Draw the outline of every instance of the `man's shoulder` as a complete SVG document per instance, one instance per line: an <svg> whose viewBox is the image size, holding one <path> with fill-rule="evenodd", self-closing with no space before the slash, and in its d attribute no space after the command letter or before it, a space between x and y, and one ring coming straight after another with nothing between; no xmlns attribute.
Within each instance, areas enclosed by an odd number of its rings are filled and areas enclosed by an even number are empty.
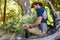
<svg viewBox="0 0 60 40"><path fill-rule="evenodd" d="M39 11L44 11L44 8L42 7L37 9Z"/></svg>
<svg viewBox="0 0 60 40"><path fill-rule="evenodd" d="M37 15L38 17L43 15L44 9L45 8L39 8L37 11Z"/></svg>

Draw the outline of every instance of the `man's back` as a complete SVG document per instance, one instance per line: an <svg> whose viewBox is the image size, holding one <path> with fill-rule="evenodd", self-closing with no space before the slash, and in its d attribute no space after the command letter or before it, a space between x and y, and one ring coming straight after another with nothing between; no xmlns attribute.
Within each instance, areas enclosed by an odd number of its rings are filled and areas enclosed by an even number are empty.
<svg viewBox="0 0 60 40"><path fill-rule="evenodd" d="M47 13L45 9L41 7L42 8L38 8L37 11L37 17L41 16L42 18L41 24L39 25L39 29L43 31L41 32L46 32L48 30L46 22L47 22Z"/></svg>

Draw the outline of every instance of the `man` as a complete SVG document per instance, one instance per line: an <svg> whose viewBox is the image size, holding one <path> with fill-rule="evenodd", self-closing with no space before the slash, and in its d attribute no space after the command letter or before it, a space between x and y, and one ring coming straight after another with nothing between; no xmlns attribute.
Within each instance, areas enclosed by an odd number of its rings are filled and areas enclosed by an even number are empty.
<svg viewBox="0 0 60 40"><path fill-rule="evenodd" d="M35 23L31 25L28 24L24 25L24 29L26 30L27 28L28 32L30 32L37 35L42 35L46 33L48 29L46 22L47 22L47 14L46 10L41 6L43 6L42 3L36 2L32 3L31 9L32 8L34 8L36 10L37 14L37 19ZM33 20L33 19L32 18L32 20Z"/></svg>

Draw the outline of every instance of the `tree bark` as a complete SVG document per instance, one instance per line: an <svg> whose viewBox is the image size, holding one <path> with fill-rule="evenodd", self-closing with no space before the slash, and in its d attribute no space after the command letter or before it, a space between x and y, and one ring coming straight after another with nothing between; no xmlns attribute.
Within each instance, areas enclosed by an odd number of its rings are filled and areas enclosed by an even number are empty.
<svg viewBox="0 0 60 40"><path fill-rule="evenodd" d="M0 2L1 2L0 5L0 14L1 20L0 21L2 21L2 9L1 8L2 4L2 0Z"/></svg>
<svg viewBox="0 0 60 40"><path fill-rule="evenodd" d="M22 13L23 16L23 9L21 5L18 0L16 1L17 0L13 0L21 7Z"/></svg>
<svg viewBox="0 0 60 40"><path fill-rule="evenodd" d="M55 12L54 8L52 4L49 0L46 0L50 6L53 12Z"/></svg>
<svg viewBox="0 0 60 40"><path fill-rule="evenodd" d="M5 23L6 19L5 21L6 17L6 8L7 0L5 0L4 5L4 12L3 19L3 23Z"/></svg>
<svg viewBox="0 0 60 40"><path fill-rule="evenodd" d="M23 9L24 14L28 13L27 12L27 10L22 0L19 0L19 2Z"/></svg>
<svg viewBox="0 0 60 40"><path fill-rule="evenodd" d="M30 0L26 0L26 4L27 14L31 15L31 9L30 4Z"/></svg>
<svg viewBox="0 0 60 40"><path fill-rule="evenodd" d="M30 0L26 0L23 2L23 0L18 0L18 2L15 0L14 1L16 2L20 5L24 14L26 14L30 15L31 13L30 2ZM26 6L24 3L24 2L26 2Z"/></svg>

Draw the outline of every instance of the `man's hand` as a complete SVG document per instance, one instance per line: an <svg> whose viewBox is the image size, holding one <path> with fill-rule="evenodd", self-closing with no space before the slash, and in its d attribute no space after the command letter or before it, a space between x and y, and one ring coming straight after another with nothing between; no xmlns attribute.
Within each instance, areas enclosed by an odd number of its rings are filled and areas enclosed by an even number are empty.
<svg viewBox="0 0 60 40"><path fill-rule="evenodd" d="M23 27L24 29L28 29L29 28L29 24L24 24Z"/></svg>

